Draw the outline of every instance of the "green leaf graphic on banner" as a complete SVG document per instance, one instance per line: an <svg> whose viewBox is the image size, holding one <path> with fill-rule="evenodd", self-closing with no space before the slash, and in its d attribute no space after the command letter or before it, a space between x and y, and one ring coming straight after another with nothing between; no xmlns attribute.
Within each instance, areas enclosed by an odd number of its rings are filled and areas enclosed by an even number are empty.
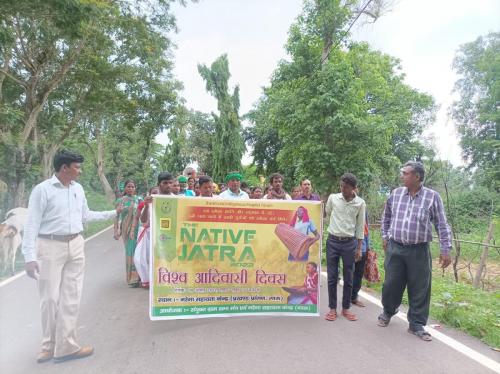
<svg viewBox="0 0 500 374"><path fill-rule="evenodd" d="M156 225L156 244L154 248L157 258L170 262L177 257L176 243L177 221L177 199L166 198L168 199L158 199L155 203L155 213L158 218L155 223Z"/></svg>

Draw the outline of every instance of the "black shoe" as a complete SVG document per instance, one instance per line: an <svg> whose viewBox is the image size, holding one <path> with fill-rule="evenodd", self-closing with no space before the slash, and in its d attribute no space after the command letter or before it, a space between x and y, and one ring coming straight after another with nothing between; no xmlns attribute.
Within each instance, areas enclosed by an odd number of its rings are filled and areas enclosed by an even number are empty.
<svg viewBox="0 0 500 374"><path fill-rule="evenodd" d="M391 318L390 316L389 316L384 312L378 316L378 326L383 327L387 327L390 322Z"/></svg>

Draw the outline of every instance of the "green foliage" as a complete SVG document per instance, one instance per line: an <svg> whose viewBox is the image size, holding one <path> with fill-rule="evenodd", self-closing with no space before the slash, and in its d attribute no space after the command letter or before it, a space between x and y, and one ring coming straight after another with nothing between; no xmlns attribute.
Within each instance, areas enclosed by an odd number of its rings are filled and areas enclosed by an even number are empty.
<svg viewBox="0 0 500 374"><path fill-rule="evenodd" d="M0 179L5 180L10 187L9 196L16 196L16 201L9 201L8 205L23 204L23 189L47 177L51 170L51 159L58 148L65 146L82 150L82 145L89 150L87 168L93 160L93 169L99 172L101 182L107 177L115 181L131 175L141 184L149 185L158 167L156 159L158 150L154 140L158 133L172 125L176 119L178 83L172 78L171 43L167 33L175 29L174 17L169 13L171 0L150 0L147 7L141 1L111 2L102 0L42 1L22 1L8 1L2 9L0 28L0 62L8 67L0 75L0 120L2 124L0 151L0 159L7 168L0 171Z"/></svg>
<svg viewBox="0 0 500 374"><path fill-rule="evenodd" d="M479 290L466 283L455 283L449 269L444 275L436 265L433 271L430 316L445 324L459 329L479 338L487 344L496 348L500 347L500 331L498 327L500 319L500 300L497 292L490 292ZM365 285L381 293L384 275L384 256L380 234L380 230L370 230L370 236L371 244L378 254L378 264L382 282L375 284L367 284ZM437 257L439 252L436 246L433 246L433 258ZM407 306L407 297L406 292L402 303Z"/></svg>
<svg viewBox="0 0 500 374"><path fill-rule="evenodd" d="M239 107L239 86L234 87L233 95L229 93L228 81L230 76L227 55L222 55L212 63L210 68L204 65L198 65L198 71L206 83L206 88L209 93L217 99L218 105L219 115L213 114L215 125L215 136L212 143L212 150L213 166L212 177L216 180L223 180L225 176L229 171L241 169L241 159L245 150L245 146L242 135L242 129L238 113Z"/></svg>
<svg viewBox="0 0 500 374"><path fill-rule="evenodd" d="M428 123L433 119L434 109L433 99L429 96L418 92L405 84L399 63L396 59L372 50L366 44L352 43L345 48L334 48L345 34L343 28L352 15L351 4L343 6L337 1L307 2L303 13L291 28L287 48L292 61L281 61L273 75L271 86L265 89L264 96L247 116L253 125L247 132L246 140L254 146L253 157L259 171L280 171L287 176L286 181L308 176L322 193L336 189L338 178L345 172L350 171L357 175L365 186L378 176L381 183L392 183L398 166L404 161L421 157L426 148L416 140ZM329 51L325 60L325 48Z"/></svg>
<svg viewBox="0 0 500 374"><path fill-rule="evenodd" d="M191 160L187 154L187 129L189 113L185 108L179 107L177 111L175 120L168 132L170 143L165 147L165 151L162 163L161 164L163 171L168 171L176 175L181 174L185 167Z"/></svg>
<svg viewBox="0 0 500 374"><path fill-rule="evenodd" d="M188 118L188 128L187 151L192 162L196 162L199 166L199 170L203 171L208 175L212 176L214 171L213 147L216 142L216 135L215 131L216 127L213 117L211 115L197 111L190 111Z"/></svg>
<svg viewBox="0 0 500 374"><path fill-rule="evenodd" d="M452 111L453 117L457 124L464 156L469 163L469 167L479 167L483 172L485 177L483 181L485 186L500 191L500 163L498 159L498 154L500 147L500 113L497 106L500 101L500 33L491 33L484 37L480 37L473 42L462 45L454 60L454 68L461 77L455 84L455 89L460 95L460 99L453 104Z"/></svg>
<svg viewBox="0 0 500 374"><path fill-rule="evenodd" d="M471 335L479 338L492 347L500 347L500 330L498 326L500 319L500 300L493 293L475 289L470 285L462 283L456 283L447 277L437 277L433 282L433 293L431 305L431 316L446 324L460 329L465 331Z"/></svg>
<svg viewBox="0 0 500 374"><path fill-rule="evenodd" d="M458 191L451 194L451 202L447 212L448 216L453 215L455 220L454 225L454 229L461 233L469 233L481 228L486 228L492 214L499 214L498 208L495 203L499 197L496 193L489 191L483 187L477 187L473 189Z"/></svg>
<svg viewBox="0 0 500 374"><path fill-rule="evenodd" d="M256 186L260 186L261 184L260 180L259 179L259 175L257 172L255 165L250 165L246 166L242 166L242 173L244 177L244 181L250 186L248 187Z"/></svg>

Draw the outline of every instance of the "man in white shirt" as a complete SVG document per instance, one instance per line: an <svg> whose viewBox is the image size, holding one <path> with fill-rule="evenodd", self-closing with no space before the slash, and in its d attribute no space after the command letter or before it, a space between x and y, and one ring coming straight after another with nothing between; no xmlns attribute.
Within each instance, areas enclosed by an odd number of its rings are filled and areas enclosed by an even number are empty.
<svg viewBox="0 0 500 374"><path fill-rule="evenodd" d="M223 192L219 195L219 198L224 199L249 199L248 194L244 191L241 190L241 181L244 177L237 171L232 171L226 176L225 181L227 183L228 189Z"/></svg>
<svg viewBox="0 0 500 374"><path fill-rule="evenodd" d="M81 163L85 160L81 155L67 151L61 151L56 154L53 161L55 175L34 187L30 196L28 210L28 217L23 235L22 252L25 259L27 276L37 280L39 290L42 325L42 346L36 362L42 363L54 358L55 362L87 357L93 353L93 347L81 347L76 341L77 320L82 289L85 263L84 248L84 240L81 234L85 222L112 219L124 208L120 206L115 210L100 212L89 211L83 187L74 181L81 175Z"/></svg>

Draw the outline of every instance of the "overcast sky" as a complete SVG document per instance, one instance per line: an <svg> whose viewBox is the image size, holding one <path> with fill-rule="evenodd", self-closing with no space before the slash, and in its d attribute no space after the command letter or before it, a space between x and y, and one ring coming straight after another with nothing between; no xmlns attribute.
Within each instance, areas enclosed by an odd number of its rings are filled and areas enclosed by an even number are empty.
<svg viewBox="0 0 500 374"><path fill-rule="evenodd" d="M302 9L302 0L201 0L186 7L174 6L179 32L172 36L176 44L174 74L184 85L183 95L189 108L205 112L216 111L216 101L206 92L204 83L197 70L197 63L209 65L222 54L227 52L231 76L230 83L232 88L236 84L240 85L241 115L251 109L261 95L263 86L269 85L269 79L279 60L287 57L283 47L286 42L289 28ZM474 40L479 36L500 29L500 0L397 0L392 9L375 23L356 28L353 34L354 39L368 41L372 47L400 59L408 85L432 95L440 107L435 124L425 134L434 138L434 143L441 158L450 160L456 165L461 164L460 150L454 126L447 113L452 100L452 90L456 77L451 67L455 53L460 45ZM160 136L158 140L162 142L167 141L165 136Z"/></svg>

